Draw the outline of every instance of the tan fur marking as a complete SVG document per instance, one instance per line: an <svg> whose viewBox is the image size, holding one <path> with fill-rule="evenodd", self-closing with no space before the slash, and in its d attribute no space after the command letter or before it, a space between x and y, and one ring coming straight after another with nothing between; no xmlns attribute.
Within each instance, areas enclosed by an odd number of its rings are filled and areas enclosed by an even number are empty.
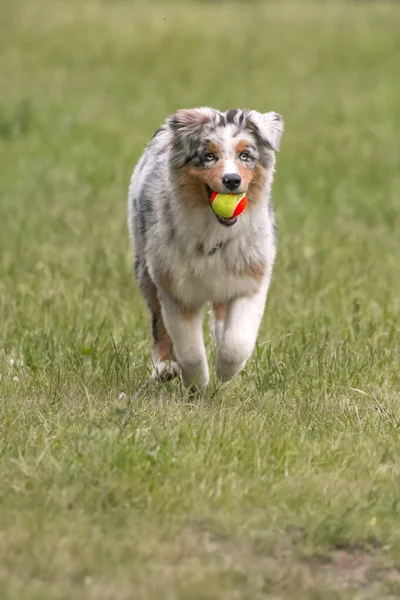
<svg viewBox="0 0 400 600"><path fill-rule="evenodd" d="M222 183L223 167L223 161L218 161L212 167L205 169L202 173L203 177L203 181L213 190L217 190L221 189Z"/></svg>
<svg viewBox="0 0 400 600"><path fill-rule="evenodd" d="M163 323L162 315L160 315L162 326L159 327L159 331L158 333L159 337L157 341L154 345L154 353L160 361L169 361L172 357L171 351L172 349L172 341L168 333L165 328L164 321Z"/></svg>
<svg viewBox="0 0 400 600"><path fill-rule="evenodd" d="M244 140L240 140L237 145L236 148L236 152L238 156L240 154L247 149L247 142Z"/></svg>
<svg viewBox="0 0 400 600"><path fill-rule="evenodd" d="M248 190L250 185L254 178L254 170L244 166L242 162L239 159L236 163L238 171L241 177L242 183L242 187L246 190Z"/></svg>
<svg viewBox="0 0 400 600"><path fill-rule="evenodd" d="M189 321L198 314L199 310L198 308L184 308L182 311L182 316L184 320Z"/></svg>
<svg viewBox="0 0 400 600"><path fill-rule="evenodd" d="M213 142L210 142L208 146L208 151L212 153L216 156L218 157L219 156L221 151L220 147L217 143Z"/></svg>
<svg viewBox="0 0 400 600"><path fill-rule="evenodd" d="M266 181L266 176L265 169L260 165L256 165L253 171L251 171L253 176L248 188L247 194L248 202L250 206L258 203L264 200L264 193Z"/></svg>
<svg viewBox="0 0 400 600"><path fill-rule="evenodd" d="M178 177L178 182L180 189L180 198L182 202L191 207L198 207L210 203L205 190L205 183L213 190L221 189L222 184L223 166L223 161L218 161L214 166L206 169L202 169L193 165L189 165L181 168Z"/></svg>
<svg viewBox="0 0 400 600"><path fill-rule="evenodd" d="M256 280L256 281L261 282L265 274L266 270L266 264L262 262L255 262L250 265L248 272L248 274Z"/></svg>
<svg viewBox="0 0 400 600"><path fill-rule="evenodd" d="M156 358L161 361L167 361L171 359L172 355L172 341L167 331L164 323L160 304L157 292L156 285L153 289L150 300L151 310L155 324L155 338L153 351Z"/></svg>
<svg viewBox="0 0 400 600"><path fill-rule="evenodd" d="M213 303L213 310L214 316L216 321L224 321L225 319L226 309L226 305L227 304L218 302L219 303Z"/></svg>
<svg viewBox="0 0 400 600"><path fill-rule="evenodd" d="M178 177L178 183L180 190L179 198L187 206L194 208L201 206L203 206L209 202L205 189L202 176L202 170L193 166L186 166L181 168Z"/></svg>

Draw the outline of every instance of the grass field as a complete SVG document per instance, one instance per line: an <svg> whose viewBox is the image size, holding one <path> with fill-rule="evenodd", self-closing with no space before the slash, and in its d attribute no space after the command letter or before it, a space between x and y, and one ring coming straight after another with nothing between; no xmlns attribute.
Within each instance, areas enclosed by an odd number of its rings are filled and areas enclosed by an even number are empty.
<svg viewBox="0 0 400 600"><path fill-rule="evenodd" d="M400 597L400 216L400 104L399 99L400 5L395 3L220 2L140 3L117 0L18 0L1 4L0 49L0 376L0 597L5 600L255 600L379 599ZM189 398L177 380L163 387L149 383L131 407L129 399L149 377L145 365L150 349L150 322L135 284L126 226L126 196L131 169L147 140L169 112L203 103L223 109L239 106L282 112L287 123L273 191L279 230L278 258L257 350L243 374L229 387L221 387L214 378L203 395ZM211 336L207 334L210 363L213 355Z"/></svg>

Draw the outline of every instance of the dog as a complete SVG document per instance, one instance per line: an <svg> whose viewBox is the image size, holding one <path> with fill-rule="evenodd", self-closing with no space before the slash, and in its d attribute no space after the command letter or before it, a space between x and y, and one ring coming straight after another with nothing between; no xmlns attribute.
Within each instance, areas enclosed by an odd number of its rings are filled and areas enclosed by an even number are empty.
<svg viewBox="0 0 400 600"><path fill-rule="evenodd" d="M209 382L209 371L203 337L202 308L205 303L212 304L216 350L216 374L224 382L229 381L243 369L255 346L264 309L276 252L276 236L274 212L271 200L271 189L275 167L275 153L279 148L284 126L282 117L274 112L260 113L254 110L234 109L224 112L206 107L181 110L167 118L163 126L155 132L134 170L130 183L128 201L128 224L135 255L135 276L152 315L152 330L154 342L152 357L152 377L164 382L180 374L184 384L192 390L201 390ZM221 218L212 211L210 198L213 191L221 193L247 194L247 208L238 218Z"/></svg>

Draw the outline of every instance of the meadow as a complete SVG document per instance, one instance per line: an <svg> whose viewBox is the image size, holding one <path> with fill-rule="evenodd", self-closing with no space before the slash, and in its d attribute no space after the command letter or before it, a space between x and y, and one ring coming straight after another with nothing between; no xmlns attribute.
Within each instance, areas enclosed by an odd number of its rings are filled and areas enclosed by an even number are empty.
<svg viewBox="0 0 400 600"><path fill-rule="evenodd" d="M387 599L400 597L400 150L399 141L400 5L394 2L216 2L129 2L125 0L16 0L0 6L0 597L5 600L308 600ZM126 223L126 198L131 171L146 142L167 115L180 108L202 105L220 108L244 107L281 112L286 124L273 190L279 235L277 262L256 352L241 376L225 387L213 377L207 391L192 398L176 380L164 386L149 382L150 320L135 283ZM207 327L208 355L213 365L213 342Z"/></svg>

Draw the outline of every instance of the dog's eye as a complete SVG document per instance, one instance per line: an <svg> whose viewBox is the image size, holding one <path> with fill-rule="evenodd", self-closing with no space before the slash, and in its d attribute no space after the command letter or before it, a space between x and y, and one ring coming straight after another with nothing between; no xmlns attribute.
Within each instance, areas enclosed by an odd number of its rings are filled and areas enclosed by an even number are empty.
<svg viewBox="0 0 400 600"><path fill-rule="evenodd" d="M212 162L216 158L214 154L210 152L204 154L203 158L205 162Z"/></svg>
<svg viewBox="0 0 400 600"><path fill-rule="evenodd" d="M246 162L246 161L250 160L250 156L248 152L244 151L240 153L239 157L242 161Z"/></svg>

